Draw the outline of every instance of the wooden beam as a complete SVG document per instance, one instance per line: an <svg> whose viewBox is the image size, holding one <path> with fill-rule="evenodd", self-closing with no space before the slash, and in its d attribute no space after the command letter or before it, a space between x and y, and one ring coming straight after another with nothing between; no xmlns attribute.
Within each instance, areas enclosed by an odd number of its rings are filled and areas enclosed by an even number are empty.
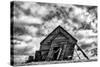
<svg viewBox="0 0 100 67"><path fill-rule="evenodd" d="M61 56L61 57L58 59L63 60L64 55L66 50L67 45L64 45L63 48Z"/></svg>
<svg viewBox="0 0 100 67"><path fill-rule="evenodd" d="M88 56L87 56L83 50L82 51L81 47L76 44L76 45L85 57L89 60Z"/></svg>
<svg viewBox="0 0 100 67"><path fill-rule="evenodd" d="M58 60L61 54L62 48L60 48L59 51L57 58L57 60Z"/></svg>
<svg viewBox="0 0 100 67"><path fill-rule="evenodd" d="M79 55L78 54L76 49L74 49L76 53L79 58L80 59L81 59Z"/></svg>

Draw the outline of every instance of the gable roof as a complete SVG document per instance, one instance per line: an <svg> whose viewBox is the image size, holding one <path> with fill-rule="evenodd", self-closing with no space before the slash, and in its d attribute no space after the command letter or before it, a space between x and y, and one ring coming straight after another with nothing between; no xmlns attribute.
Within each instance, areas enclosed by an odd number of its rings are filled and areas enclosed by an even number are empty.
<svg viewBox="0 0 100 67"><path fill-rule="evenodd" d="M59 26L52 31L40 44L43 45L41 44L46 44L48 42L52 42L50 41L54 40L55 37L60 33L62 33L68 40L68 38L75 42L77 42L77 40L70 34L59 25Z"/></svg>

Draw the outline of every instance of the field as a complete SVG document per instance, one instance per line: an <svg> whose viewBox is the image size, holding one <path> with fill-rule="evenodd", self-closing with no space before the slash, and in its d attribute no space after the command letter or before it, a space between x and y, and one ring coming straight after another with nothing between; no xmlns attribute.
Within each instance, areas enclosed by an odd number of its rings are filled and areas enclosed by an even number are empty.
<svg viewBox="0 0 100 67"><path fill-rule="evenodd" d="M16 64L13 66L22 66L35 65L39 65L50 64L54 64L67 63L73 63L80 62L78 63L83 62L91 62L89 61L93 62L98 60L97 59L93 59L91 60L81 60L75 61L77 60L65 61L49 61L37 62L26 63Z"/></svg>

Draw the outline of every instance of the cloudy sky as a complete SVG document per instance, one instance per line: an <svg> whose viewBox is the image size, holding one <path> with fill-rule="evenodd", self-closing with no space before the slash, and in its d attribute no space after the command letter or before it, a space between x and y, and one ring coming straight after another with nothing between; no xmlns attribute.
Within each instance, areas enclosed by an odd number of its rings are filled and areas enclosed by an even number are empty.
<svg viewBox="0 0 100 67"><path fill-rule="evenodd" d="M13 15L11 19L13 24L13 31L14 35L11 37L14 37L14 40L12 40L14 43L14 54L17 55L34 55L35 51L40 49L40 42L51 32L58 26L60 25L73 36L78 40L78 43L77 43L86 53L90 58L92 58L96 56L96 52L98 51L94 51L97 49L97 21L98 23L97 14L97 7L95 6L86 5L64 4L58 3L60 4L53 3L49 3L31 2L26 2L16 1L15 3L14 1L13 9L12 13Z"/></svg>

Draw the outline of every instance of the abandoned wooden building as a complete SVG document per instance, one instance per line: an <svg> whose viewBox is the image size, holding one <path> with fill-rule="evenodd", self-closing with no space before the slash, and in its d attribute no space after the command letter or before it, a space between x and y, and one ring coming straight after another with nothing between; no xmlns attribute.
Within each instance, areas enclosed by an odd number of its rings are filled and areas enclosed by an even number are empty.
<svg viewBox="0 0 100 67"><path fill-rule="evenodd" d="M35 58L36 61L52 61L57 60L55 61L60 60L72 60L73 56L74 48L77 43L77 40L65 30L60 26L59 26L51 32L40 44L40 50L38 51L36 51Z"/></svg>

